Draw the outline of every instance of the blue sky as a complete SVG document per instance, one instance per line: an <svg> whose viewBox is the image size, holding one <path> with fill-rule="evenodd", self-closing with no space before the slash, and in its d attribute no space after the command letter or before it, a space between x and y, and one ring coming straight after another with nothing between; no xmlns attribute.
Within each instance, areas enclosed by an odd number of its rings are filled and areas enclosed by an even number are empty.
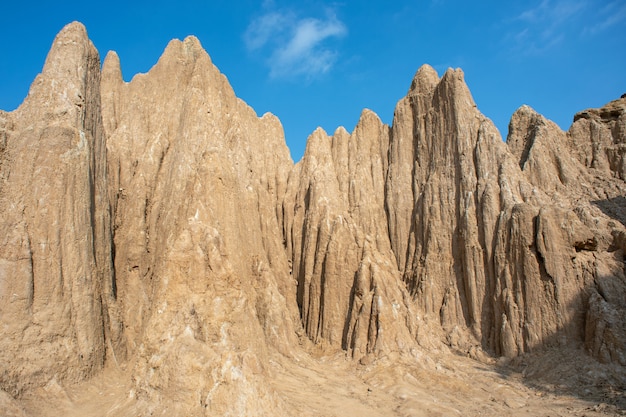
<svg viewBox="0 0 626 417"><path fill-rule="evenodd" d="M146 72L155 64L170 39L196 35L215 63L228 78L237 95L253 107L259 115L269 111L280 117L294 161L301 158L307 136L319 125L331 134L340 124L352 131L363 108L373 109L385 123L391 123L396 102L406 94L416 69L427 62L441 74L449 67L461 67L479 109L496 123L504 138L512 112L526 103L567 130L575 112L591 107L598 107L626 92L626 0L551 0L466 2L446 0L398 1L239 1L227 0L178 2L155 0L148 2L110 2L65 1L53 2L7 2L3 5L0 32L0 109L12 110L20 104L36 74L40 71L55 34L66 24L76 19L84 23L103 60L108 50L118 51L125 80L140 72Z"/></svg>

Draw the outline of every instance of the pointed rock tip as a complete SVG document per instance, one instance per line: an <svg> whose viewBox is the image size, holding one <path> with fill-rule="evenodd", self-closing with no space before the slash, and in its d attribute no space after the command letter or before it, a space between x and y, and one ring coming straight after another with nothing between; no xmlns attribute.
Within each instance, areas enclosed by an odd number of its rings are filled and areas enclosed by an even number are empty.
<svg viewBox="0 0 626 417"><path fill-rule="evenodd" d="M464 78L464 73L462 69L458 68L448 68L442 77L437 88L444 97L455 100L459 104L463 103L464 108L477 107L468 86L467 85Z"/></svg>
<svg viewBox="0 0 626 417"><path fill-rule="evenodd" d="M514 113L515 114L517 113L522 114L538 114L532 107L526 104L522 104Z"/></svg>
<svg viewBox="0 0 626 417"><path fill-rule="evenodd" d="M328 136L327 132L320 126L318 126L311 134L310 136L318 136L322 135L324 136Z"/></svg>
<svg viewBox="0 0 626 417"><path fill-rule="evenodd" d="M188 35L184 38L183 43L191 43L201 46L201 44L198 38L194 35Z"/></svg>
<svg viewBox="0 0 626 417"><path fill-rule="evenodd" d="M87 32L86 28L82 23L77 21L74 21L64 26L58 34L57 37L62 36L74 36L87 37Z"/></svg>
<svg viewBox="0 0 626 417"><path fill-rule="evenodd" d="M85 26L79 22L75 21L64 26L56 36L47 55L42 74L57 74L51 77L65 76L74 72L77 67L82 68L85 66L77 64L83 62L88 56L99 57L97 51L89 39L87 33Z"/></svg>
<svg viewBox="0 0 626 417"><path fill-rule="evenodd" d="M196 36L192 35L188 35L188 36L184 38L183 43L186 47L196 49L204 50L199 39Z"/></svg>
<svg viewBox="0 0 626 417"><path fill-rule="evenodd" d="M344 136L349 135L349 133L345 128L344 126L340 126L336 128L334 133L333 134L333 138L343 137Z"/></svg>
<svg viewBox="0 0 626 417"><path fill-rule="evenodd" d="M114 64L115 63L119 64L120 60L119 61L119 57L116 51L111 50L110 52L109 50L105 57L104 64L106 64L108 60L109 62Z"/></svg>
<svg viewBox="0 0 626 417"><path fill-rule="evenodd" d="M270 112L265 112L261 117L260 119L265 123L272 125L279 129L283 138L284 138L284 129L282 123L278 117L272 113Z"/></svg>
<svg viewBox="0 0 626 417"><path fill-rule="evenodd" d="M439 77L437 72L431 65L427 64L423 64L418 70L416 73L415 77L418 78L423 78L425 77L430 79L434 79L438 80Z"/></svg>
<svg viewBox="0 0 626 417"><path fill-rule="evenodd" d="M368 125L374 124L375 126L379 126L383 124L381 120L377 114L373 111L366 108L362 110L358 123L357 122L356 130L364 129Z"/></svg>
<svg viewBox="0 0 626 417"><path fill-rule="evenodd" d="M367 119L375 119L379 121L380 121L380 119L378 115L373 111L371 109L365 108L364 108L361 113L360 117L361 121L363 119L369 118Z"/></svg>
<svg viewBox="0 0 626 417"><path fill-rule="evenodd" d="M64 47L79 44L85 44L90 43L85 25L77 21L75 21L68 24L61 29L55 38L50 52L58 53L62 49L67 49Z"/></svg>
<svg viewBox="0 0 626 417"><path fill-rule="evenodd" d="M100 60L98 52L88 37L86 29L82 23L75 21L64 26L57 34L46 57L44 65L41 72L31 84L28 94L22 105L28 108L32 102L36 106L43 105L50 109L55 109L56 114L70 114L69 109L75 110L74 105L85 88L97 88L90 80L88 76L92 71L99 71Z"/></svg>
<svg viewBox="0 0 626 417"><path fill-rule="evenodd" d="M441 79L441 82L450 82L459 81L463 83L464 84L465 83L463 70L460 68L456 68L456 69L449 67L445 72Z"/></svg>
<svg viewBox="0 0 626 417"><path fill-rule="evenodd" d="M323 149L327 150L328 144L330 144L329 136L325 130L319 125L307 138L306 143L304 154L302 159L304 160L306 155L315 155L321 152L326 152L320 150Z"/></svg>
<svg viewBox="0 0 626 417"><path fill-rule="evenodd" d="M410 93L414 93L426 91L430 91L439 81L439 77L437 72L431 65L425 64L419 68L414 77L409 91Z"/></svg>
<svg viewBox="0 0 626 417"><path fill-rule="evenodd" d="M182 41L178 39L172 39L167 45L164 51L163 56L174 55L172 56L178 57L191 55L195 57L198 54L202 53L208 56L208 53L204 49L201 44L198 38L192 35L189 35Z"/></svg>
<svg viewBox="0 0 626 417"><path fill-rule="evenodd" d="M261 117L261 119L265 120L276 121L280 122L280 121L277 116L270 112L265 112Z"/></svg>
<svg viewBox="0 0 626 417"><path fill-rule="evenodd" d="M530 106L526 104L523 104L514 112L509 123L509 129L511 128L511 124L519 124L523 120L527 121L524 123L531 123L535 124L546 121L545 117L539 113Z"/></svg>
<svg viewBox="0 0 626 417"><path fill-rule="evenodd" d="M541 114L528 105L524 104L517 109L513 114L509 122L507 138L506 142L513 145L513 149L515 146L515 142L524 142L521 138L525 138L529 132L540 127L543 128L549 129L553 132L561 132L562 130L558 125Z"/></svg>
<svg viewBox="0 0 626 417"><path fill-rule="evenodd" d="M114 51L109 51L106 56L103 63L102 68L102 78L118 78L122 80L121 66L120 61L118 54Z"/></svg>

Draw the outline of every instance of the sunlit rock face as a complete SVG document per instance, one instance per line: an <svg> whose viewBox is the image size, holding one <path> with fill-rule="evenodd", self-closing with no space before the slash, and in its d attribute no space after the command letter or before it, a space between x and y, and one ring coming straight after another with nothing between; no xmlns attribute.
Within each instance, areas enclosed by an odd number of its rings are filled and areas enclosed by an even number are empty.
<svg viewBox="0 0 626 417"><path fill-rule="evenodd" d="M89 377L102 368L106 357L106 313L111 291L112 264L111 259L112 236L108 200L106 137L102 126L100 100L100 59L83 26L75 24L64 28L54 41L42 72L33 82L28 97L18 109L10 113L0 112L0 264L0 371L2 388L15 396L31 387L45 384L52 378L74 382Z"/></svg>

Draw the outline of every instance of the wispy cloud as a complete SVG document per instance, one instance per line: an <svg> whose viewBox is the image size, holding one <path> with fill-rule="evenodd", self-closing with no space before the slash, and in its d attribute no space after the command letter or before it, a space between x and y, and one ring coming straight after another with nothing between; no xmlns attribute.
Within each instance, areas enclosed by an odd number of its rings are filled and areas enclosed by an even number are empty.
<svg viewBox="0 0 626 417"><path fill-rule="evenodd" d="M598 9L597 16L598 18L594 20L592 24L585 27L584 33L592 35L614 27L618 24L626 22L626 3L620 0L615 0Z"/></svg>
<svg viewBox="0 0 626 417"><path fill-rule="evenodd" d="M308 78L328 72L336 61L338 56L337 50L332 48L331 40L347 35L347 28L332 11L327 11L323 19L309 17L301 18L291 11L273 11L267 12L250 23L243 37L245 44L249 51L259 51L268 55L267 63L270 68L270 76L274 78L285 77L304 76Z"/></svg>
<svg viewBox="0 0 626 417"><path fill-rule="evenodd" d="M518 16L518 19L533 23L549 21L552 26L558 26L558 25L577 13L585 5L585 1L565 1L543 0L540 4L524 11Z"/></svg>
<svg viewBox="0 0 626 417"><path fill-rule="evenodd" d="M587 0L542 0L541 2L523 11L513 18L510 23L512 30L504 39L512 44L515 52L524 55L536 55L544 53L563 42L574 21L581 15L587 6Z"/></svg>
<svg viewBox="0 0 626 417"><path fill-rule="evenodd" d="M275 12L271 12L261 16L250 23L244 35L244 40L248 49L253 50L259 49L266 45L271 39L283 32L285 27L289 26L293 20L293 16L282 13Z"/></svg>

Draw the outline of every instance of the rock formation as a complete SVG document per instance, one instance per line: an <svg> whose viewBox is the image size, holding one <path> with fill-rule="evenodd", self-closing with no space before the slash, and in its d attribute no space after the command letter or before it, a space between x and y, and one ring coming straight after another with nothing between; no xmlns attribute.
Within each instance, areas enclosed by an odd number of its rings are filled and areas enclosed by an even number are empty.
<svg viewBox="0 0 626 417"><path fill-rule="evenodd" d="M506 144L491 121L478 111L460 70L449 69L441 78L429 65L418 70L406 96L398 102L391 128L366 109L352 134L339 127L331 137L319 128L309 137L302 161L292 164L279 121L269 113L260 117L238 97L194 37L171 41L156 66L124 83L117 54L109 52L100 71L100 60L82 25L72 22L56 38L45 65L22 105L12 113L0 112L0 321L0 388L15 399L37 387L86 381L110 363L129 370L132 397L147 413L165 410L176 415L290 415L289 407L270 383L274 355L299 363L310 351L343 352L364 364L386 356L413 360L419 352L447 352L513 357L543 348L585 345L589 354L602 362L626 366L626 280L623 261L626 250L626 98L577 114L568 133L524 105L513 115Z"/></svg>
<svg viewBox="0 0 626 417"><path fill-rule="evenodd" d="M98 54L82 26L73 25L61 32L55 40L42 72L35 80L24 103L12 113L0 112L0 134L2 145L0 156L0 256L0 316L2 335L0 340L2 388L14 396L30 387L45 384L52 378L73 381L85 379L102 368L106 355L105 316L113 271L111 259L111 234L109 217L106 146L100 111L100 63Z"/></svg>
<svg viewBox="0 0 626 417"><path fill-rule="evenodd" d="M136 75L129 84L123 82L117 57L110 53L104 62L101 88L103 120L107 138L115 251L115 273L117 309L113 342L114 354L136 359L134 376L138 398L156 402L164 392L175 392L180 405L197 404L211 414L223 414L230 408L242 416L273 412L266 404L276 404L262 379L266 374L268 346L288 354L296 339L291 317L298 317L286 305L295 298L281 239L279 197L284 194L288 170L292 163L277 119L269 114L260 118L244 103L236 98L225 77L215 68L195 37L171 42L154 68L147 74ZM186 389L190 380L195 381L193 390Z"/></svg>

